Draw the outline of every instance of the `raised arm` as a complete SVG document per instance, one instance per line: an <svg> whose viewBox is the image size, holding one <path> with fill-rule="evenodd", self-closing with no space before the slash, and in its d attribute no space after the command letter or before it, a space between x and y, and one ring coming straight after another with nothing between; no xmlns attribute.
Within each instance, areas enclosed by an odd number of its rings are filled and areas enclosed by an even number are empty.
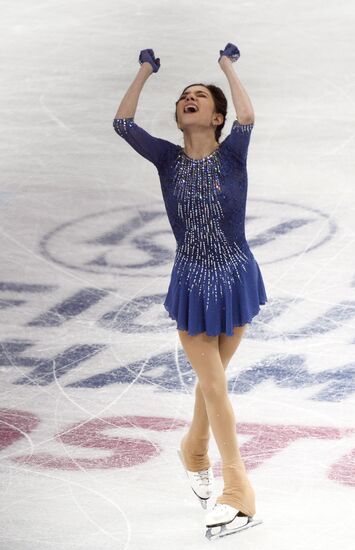
<svg viewBox="0 0 355 550"><path fill-rule="evenodd" d="M219 62L220 66L227 78L230 86L233 102L236 112L237 119L240 124L253 124L255 119L253 107L250 99L246 91L236 73L231 59L224 55L223 55Z"/></svg>
<svg viewBox="0 0 355 550"><path fill-rule="evenodd" d="M143 62L136 76L122 99L115 116L115 118L131 118L135 116L136 111L140 94L146 81L153 72L153 68L149 62Z"/></svg>
<svg viewBox="0 0 355 550"><path fill-rule="evenodd" d="M113 121L113 127L117 134L121 137L141 155L154 164L159 169L166 155L174 145L166 140L153 136L137 124L134 120L135 113L137 108L139 96L146 81L151 74L158 71L160 66L160 59L154 57L154 51L150 49L141 50L139 58L141 65L135 78L123 98L119 106Z"/></svg>
<svg viewBox="0 0 355 550"><path fill-rule="evenodd" d="M225 139L223 143L229 150L232 155L242 164L246 163L250 139L255 120L253 107L246 91L236 74L232 65L240 56L240 51L234 44L228 43L224 50L220 50L220 55L218 62L221 68L226 75L230 86L237 119L234 120L230 133Z"/></svg>

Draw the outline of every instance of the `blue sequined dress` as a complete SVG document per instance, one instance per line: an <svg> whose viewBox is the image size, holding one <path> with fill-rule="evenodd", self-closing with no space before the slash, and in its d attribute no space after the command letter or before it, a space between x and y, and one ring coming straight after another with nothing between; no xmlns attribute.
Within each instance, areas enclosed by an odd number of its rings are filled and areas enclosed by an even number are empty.
<svg viewBox="0 0 355 550"><path fill-rule="evenodd" d="M154 137L137 124L132 118L115 118L113 122L114 130L122 137L141 155L154 164L158 171L166 211L176 242L176 252L168 290L164 305L170 317L176 321L178 329L187 330L191 336L203 332L215 336L221 333L232 335L234 326L241 326L250 322L267 300L262 274L245 238L245 215L248 179L247 174L247 153L253 124L241 124L235 119L230 133L213 153L201 159L193 159L185 154L182 147L160 138Z"/></svg>

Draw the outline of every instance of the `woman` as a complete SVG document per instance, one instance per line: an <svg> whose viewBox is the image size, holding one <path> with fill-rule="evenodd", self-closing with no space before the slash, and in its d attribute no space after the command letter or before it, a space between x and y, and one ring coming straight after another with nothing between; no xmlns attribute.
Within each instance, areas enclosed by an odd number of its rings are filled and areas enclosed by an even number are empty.
<svg viewBox="0 0 355 550"><path fill-rule="evenodd" d="M240 56L237 46L230 43L220 53L218 61L229 82L237 118L233 123L230 134L220 143L220 137L227 113L227 101L221 89L211 84L193 84L184 89L176 103L175 119L178 127L183 133L184 148L151 135L135 123L134 118L140 93L147 78L160 69L160 59L155 57L152 49L141 50L139 58L140 70L122 100L113 122L114 130L140 154L155 165L158 171L166 210L176 241L176 254L168 290L164 305L170 317L176 321L179 337L185 353L197 375L194 415L188 432L181 442L179 453L195 493L203 503L211 496L213 474L208 455L209 429L210 425L222 459L224 488L215 505L206 515L207 537L222 536L257 524L261 521L253 519L255 512L255 493L248 479L237 441L233 408L228 396L228 389L225 371L245 332L246 326L258 312L267 299L261 272L246 240L244 228L248 178L246 166L248 146L254 122L254 112L249 98L231 64ZM226 530L225 525L232 522L235 528ZM216 536L211 529L217 526L221 527Z"/></svg>

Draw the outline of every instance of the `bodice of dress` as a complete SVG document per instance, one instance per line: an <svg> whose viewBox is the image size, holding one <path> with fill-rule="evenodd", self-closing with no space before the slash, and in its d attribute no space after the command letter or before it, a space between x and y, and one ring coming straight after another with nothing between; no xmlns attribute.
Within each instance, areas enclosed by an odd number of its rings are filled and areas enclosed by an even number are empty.
<svg viewBox="0 0 355 550"><path fill-rule="evenodd" d="M201 292L206 289L208 296L212 292L217 293L222 280L230 289L235 276L240 277L240 269L247 270L245 265L248 261L248 256L243 250L247 245L243 233L237 236L237 217L232 213L227 217L225 212L227 207L225 187L224 158L219 149L212 154L202 159L197 160L191 159L182 152L179 153L175 162L172 195L177 203L177 214L184 228L184 237L183 242L178 244L176 253L175 264L178 275L183 274L188 277L190 291L195 285ZM240 215L244 216L243 209L240 209ZM238 225L243 229L244 222Z"/></svg>
<svg viewBox="0 0 355 550"><path fill-rule="evenodd" d="M132 117L123 119L113 119L114 130L138 152L156 166L159 174L164 202L169 221L176 240L175 268L178 275L187 279L190 292L196 286L201 292L206 289L207 294L216 293L219 286L221 294L226 286L231 287L236 277L241 278L240 270L246 271L248 261L252 255L245 237L245 213L248 181L246 164L248 147L253 124L241 125L235 119L230 133L213 153L201 159L193 159L186 155L181 146L153 136L137 125Z"/></svg>
<svg viewBox="0 0 355 550"><path fill-rule="evenodd" d="M162 192L168 217L178 246L184 242L187 232L191 241L201 240L206 243L214 239L222 243L223 237L230 243L235 242L241 246L246 244L245 231L245 213L248 181L246 164L248 147L253 124L241 125L235 119L230 133L213 153L201 159L193 159L187 156L181 147L166 140L154 137L136 124L133 117L114 119L113 124L115 131L129 143L137 152L155 165L159 174Z"/></svg>

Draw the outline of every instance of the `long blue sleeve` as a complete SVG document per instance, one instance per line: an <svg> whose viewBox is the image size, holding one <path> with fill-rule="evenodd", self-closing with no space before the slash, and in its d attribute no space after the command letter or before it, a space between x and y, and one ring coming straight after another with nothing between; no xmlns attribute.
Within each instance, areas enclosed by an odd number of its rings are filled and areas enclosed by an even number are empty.
<svg viewBox="0 0 355 550"><path fill-rule="evenodd" d="M135 122L133 116L128 118L114 118L113 123L114 130L134 148L138 153L151 162L158 168L160 165L169 149L175 145L166 140L152 136Z"/></svg>
<svg viewBox="0 0 355 550"><path fill-rule="evenodd" d="M238 120L234 120L231 130L230 134L224 139L223 143L236 158L241 162L245 162L247 157L248 150L251 134L254 124L240 124Z"/></svg>

